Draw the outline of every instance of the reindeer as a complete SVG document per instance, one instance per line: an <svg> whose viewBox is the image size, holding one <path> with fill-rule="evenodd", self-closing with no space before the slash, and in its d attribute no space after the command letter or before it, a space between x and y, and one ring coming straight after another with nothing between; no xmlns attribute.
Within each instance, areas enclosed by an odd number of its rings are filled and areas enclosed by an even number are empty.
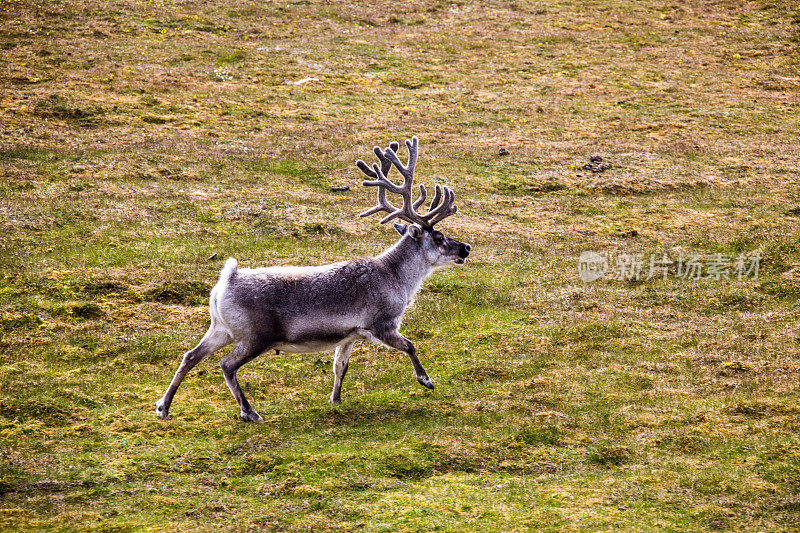
<svg viewBox="0 0 800 533"><path fill-rule="evenodd" d="M372 180L363 182L363 186L378 187L378 204L359 215L364 217L383 212L389 213L379 221L383 224L398 218L408 224L392 223L401 237L394 245L375 257L357 259L315 267L296 267L238 268L236 259L228 258L210 295L210 327L198 345L186 353L164 395L156 403L156 416L166 420L176 391L188 372L211 354L232 343L236 346L220 363L224 379L240 408L240 416L244 421L259 422L263 420L245 397L237 379L237 372L245 364L269 350L303 353L335 350L333 364L335 377L330 403L339 403L342 383L354 343L361 338L405 352L411 361L417 382L432 390L434 385L418 358L414 344L398 331L404 311L412 302L422 283L434 270L454 263L463 264L470 253L470 245L447 237L433 226L457 212L453 190L436 185L434 197L424 215L417 211L427 198L425 186L419 185L420 196L414 201L412 188L418 152L418 139L405 141L408 151L408 163L403 165L397 155L399 144L393 141L385 150L375 146L374 152L381 164L369 166L360 159L355 164ZM402 185L397 185L386 176L394 165L404 179ZM401 196L403 203L398 208L386 199L387 191Z"/></svg>

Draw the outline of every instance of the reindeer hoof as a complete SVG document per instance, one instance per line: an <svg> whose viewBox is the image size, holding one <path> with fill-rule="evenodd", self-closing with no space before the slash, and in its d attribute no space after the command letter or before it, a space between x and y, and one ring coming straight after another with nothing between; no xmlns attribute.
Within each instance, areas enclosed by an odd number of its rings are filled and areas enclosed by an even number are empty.
<svg viewBox="0 0 800 533"><path fill-rule="evenodd" d="M429 376L426 375L421 377L417 377L418 382L425 387L432 390L434 389L434 385Z"/></svg>
<svg viewBox="0 0 800 533"><path fill-rule="evenodd" d="M263 422L263 418L255 411L252 411L248 413L240 413L241 418L246 422Z"/></svg>
<svg viewBox="0 0 800 533"><path fill-rule="evenodd" d="M156 408L156 414L160 419L165 420L169 419L168 408L165 407L163 398L155 402Z"/></svg>
<svg viewBox="0 0 800 533"><path fill-rule="evenodd" d="M337 397L336 398L332 397L331 397L329 401L330 404L333 405L338 405L342 403L341 399Z"/></svg>

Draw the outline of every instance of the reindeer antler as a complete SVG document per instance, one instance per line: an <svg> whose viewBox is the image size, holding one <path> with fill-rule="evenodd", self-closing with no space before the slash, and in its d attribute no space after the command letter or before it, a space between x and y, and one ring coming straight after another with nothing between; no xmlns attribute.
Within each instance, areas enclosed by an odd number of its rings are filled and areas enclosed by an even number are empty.
<svg viewBox="0 0 800 533"><path fill-rule="evenodd" d="M417 136L405 141L409 154L408 163L404 167L397 155L399 143L393 142L384 150L376 146L373 151L381 163L380 167L374 163L371 169L362 159L355 162L359 169L374 180L362 182L364 186L378 186L378 204L360 214L361 218L383 211L390 213L379 222L386 223L395 218L418 224L424 228L429 229L445 218L457 212L457 206L454 205L455 195L448 187L435 186L435 195L427 211L424 215L416 211L427 199L427 192L423 184L419 186L421 196L414 202L412 190L418 153L418 141ZM400 187L388 179L387 174L394 165L403 177L403 183ZM399 209L386 199L386 191L401 195L404 203Z"/></svg>

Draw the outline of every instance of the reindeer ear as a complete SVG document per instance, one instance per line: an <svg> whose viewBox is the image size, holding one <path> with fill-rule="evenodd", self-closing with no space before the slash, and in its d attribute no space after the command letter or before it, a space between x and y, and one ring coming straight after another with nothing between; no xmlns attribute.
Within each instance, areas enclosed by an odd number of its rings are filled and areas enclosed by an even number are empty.
<svg viewBox="0 0 800 533"><path fill-rule="evenodd" d="M422 236L423 232L421 228L415 224L414 224L407 226L407 230L408 234L412 236L415 240L419 240Z"/></svg>
<svg viewBox="0 0 800 533"><path fill-rule="evenodd" d="M394 221L393 226L398 233L403 236L408 234L416 240L420 239L422 235L422 229L415 224L410 225L402 224L395 222Z"/></svg>

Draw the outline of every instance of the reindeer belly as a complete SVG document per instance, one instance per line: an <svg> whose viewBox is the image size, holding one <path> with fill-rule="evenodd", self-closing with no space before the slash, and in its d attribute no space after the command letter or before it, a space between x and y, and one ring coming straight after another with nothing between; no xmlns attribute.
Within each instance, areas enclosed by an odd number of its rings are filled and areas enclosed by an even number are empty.
<svg viewBox="0 0 800 533"><path fill-rule="evenodd" d="M309 321L299 321L290 325L285 331L285 338L277 345L276 349L292 353L313 353L333 350L338 346L362 337L356 324L350 324L345 322Z"/></svg>
<svg viewBox="0 0 800 533"><path fill-rule="evenodd" d="M289 353L314 353L332 351L339 345L344 343L345 339L337 343L314 342L292 343L283 343L279 344L274 348L277 350Z"/></svg>
<svg viewBox="0 0 800 533"><path fill-rule="evenodd" d="M342 337L337 337L336 339L314 340L300 340L296 342L284 342L279 344L274 348L280 351L284 351L290 353L314 353L330 351L334 350L338 346L356 340L362 336L358 334L353 334Z"/></svg>

